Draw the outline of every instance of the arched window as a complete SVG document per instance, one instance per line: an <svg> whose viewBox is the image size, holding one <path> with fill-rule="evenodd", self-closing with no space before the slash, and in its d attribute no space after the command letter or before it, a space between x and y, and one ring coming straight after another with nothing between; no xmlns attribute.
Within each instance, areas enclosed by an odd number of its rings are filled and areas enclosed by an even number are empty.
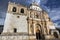
<svg viewBox="0 0 60 40"><path fill-rule="evenodd" d="M22 13L24 13L24 9L22 7L21 12Z"/></svg>
<svg viewBox="0 0 60 40"><path fill-rule="evenodd" d="M13 7L12 11L15 12L16 12L16 7Z"/></svg>
<svg viewBox="0 0 60 40"><path fill-rule="evenodd" d="M38 18L38 14L36 14L36 18Z"/></svg>

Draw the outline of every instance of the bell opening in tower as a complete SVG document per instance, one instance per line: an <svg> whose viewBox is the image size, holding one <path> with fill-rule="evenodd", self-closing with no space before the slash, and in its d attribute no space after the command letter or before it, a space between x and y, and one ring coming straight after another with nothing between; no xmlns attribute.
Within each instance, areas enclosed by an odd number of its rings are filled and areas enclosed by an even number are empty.
<svg viewBox="0 0 60 40"><path fill-rule="evenodd" d="M16 12L16 7L13 7L12 11L15 12Z"/></svg>
<svg viewBox="0 0 60 40"><path fill-rule="evenodd" d="M22 13L24 13L24 9L22 7L21 12Z"/></svg>

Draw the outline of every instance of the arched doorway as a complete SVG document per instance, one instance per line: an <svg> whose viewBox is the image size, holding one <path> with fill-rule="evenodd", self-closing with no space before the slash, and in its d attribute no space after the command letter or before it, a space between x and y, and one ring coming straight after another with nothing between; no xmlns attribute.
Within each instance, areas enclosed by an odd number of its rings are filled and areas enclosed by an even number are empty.
<svg viewBox="0 0 60 40"><path fill-rule="evenodd" d="M36 39L39 40L43 37L41 37L42 29L40 24L36 24Z"/></svg>
<svg viewBox="0 0 60 40"><path fill-rule="evenodd" d="M39 29L40 31L41 32L42 32L42 28L40 24L36 24L36 30Z"/></svg>

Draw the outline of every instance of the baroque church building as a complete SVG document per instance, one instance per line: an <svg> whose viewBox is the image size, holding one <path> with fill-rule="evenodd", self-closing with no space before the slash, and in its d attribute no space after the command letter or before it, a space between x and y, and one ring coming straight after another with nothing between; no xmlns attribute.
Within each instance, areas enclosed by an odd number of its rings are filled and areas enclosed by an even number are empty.
<svg viewBox="0 0 60 40"><path fill-rule="evenodd" d="M36 34L36 30L39 29L41 33L42 34L47 35L51 34L51 30L55 30L55 27L53 23L49 17L48 13L44 10L37 4L34 2L28 7L24 6L23 5L10 2L9 2L7 11L6 18L3 31L2 34L6 34L6 35L15 33L16 35L19 34L27 34L35 36Z"/></svg>

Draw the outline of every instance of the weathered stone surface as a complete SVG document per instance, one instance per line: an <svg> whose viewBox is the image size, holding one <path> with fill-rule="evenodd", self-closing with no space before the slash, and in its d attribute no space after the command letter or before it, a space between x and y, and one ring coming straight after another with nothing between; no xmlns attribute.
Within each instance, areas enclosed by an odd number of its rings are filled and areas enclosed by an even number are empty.
<svg viewBox="0 0 60 40"><path fill-rule="evenodd" d="M27 17L27 16L18 15L14 15L9 13L7 13L5 22L4 27L3 33L7 33L5 32L10 33L8 32L13 33L14 32L14 28L16 28L18 33L23 32L29 33L28 32L27 28L28 30L27 23L27 19L26 21ZM16 17L19 16L19 18Z"/></svg>
<svg viewBox="0 0 60 40"><path fill-rule="evenodd" d="M15 36L17 35L9 36L11 35L6 36L4 35L0 35L0 40L24 40L35 39L35 36L33 36L23 35Z"/></svg>
<svg viewBox="0 0 60 40"><path fill-rule="evenodd" d="M24 36L0 36L0 40L20 40L24 39L28 40L28 37L26 36L22 37Z"/></svg>

